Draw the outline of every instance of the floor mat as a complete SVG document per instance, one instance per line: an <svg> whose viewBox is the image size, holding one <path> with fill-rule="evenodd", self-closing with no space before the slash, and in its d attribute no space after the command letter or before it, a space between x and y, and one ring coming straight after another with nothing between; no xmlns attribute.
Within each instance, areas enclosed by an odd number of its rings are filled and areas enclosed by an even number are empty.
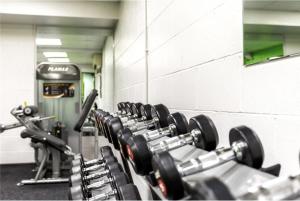
<svg viewBox="0 0 300 201"><path fill-rule="evenodd" d="M0 199L3 200L68 200L68 183L58 184L47 184L29 185L17 186L17 183L24 179L29 179L33 178L34 174L32 170L35 166L32 164L20 164L16 165L0 165Z"/></svg>

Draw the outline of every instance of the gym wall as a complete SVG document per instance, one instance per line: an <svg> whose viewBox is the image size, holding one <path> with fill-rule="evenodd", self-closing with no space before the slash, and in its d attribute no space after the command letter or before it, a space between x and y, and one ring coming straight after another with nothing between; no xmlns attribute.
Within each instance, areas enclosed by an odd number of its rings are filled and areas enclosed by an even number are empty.
<svg viewBox="0 0 300 201"><path fill-rule="evenodd" d="M32 104L34 103L35 81L35 51L36 53L35 44L35 28L31 25L14 25L0 24L0 70L1 74L0 83L0 122L5 123L9 123L16 122L16 119L10 114L10 110L15 107L26 101ZM0 135L0 164L17 163L25 163L34 161L34 155L33 150L29 144L31 139L22 139L20 136L20 132L25 128L19 128L17 129L7 130L4 135Z"/></svg>
<svg viewBox="0 0 300 201"><path fill-rule="evenodd" d="M102 66L102 90L100 90L100 74L96 75L96 89L98 86L98 91L102 91L102 97L99 96L99 106L105 110L109 111L113 111L113 107L114 103L113 99L114 85L114 64L113 37L111 36L107 38L103 50L102 59L103 57Z"/></svg>
<svg viewBox="0 0 300 201"><path fill-rule="evenodd" d="M220 137L220 146L228 144L228 133L230 128L243 124L252 127L260 136L265 149L265 166L277 163L282 163L282 176L299 170L298 158L300 134L298 135L300 128L300 104L299 89L300 57L280 60L248 67L243 67L243 44L242 1L230 0L191 0L187 1L177 0L144 0L137 1L127 0L122 3L120 20L115 33L115 104L120 101L148 102L152 104L163 103L174 111L181 111L189 117L201 113L209 115L215 121Z"/></svg>

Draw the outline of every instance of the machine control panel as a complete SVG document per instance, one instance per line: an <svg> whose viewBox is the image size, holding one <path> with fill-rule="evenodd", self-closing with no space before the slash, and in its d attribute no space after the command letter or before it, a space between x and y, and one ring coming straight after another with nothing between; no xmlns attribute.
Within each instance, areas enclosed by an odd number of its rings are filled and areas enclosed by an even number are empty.
<svg viewBox="0 0 300 201"><path fill-rule="evenodd" d="M61 98L70 97L74 97L75 91L75 87L74 83L43 83L43 96L46 98Z"/></svg>

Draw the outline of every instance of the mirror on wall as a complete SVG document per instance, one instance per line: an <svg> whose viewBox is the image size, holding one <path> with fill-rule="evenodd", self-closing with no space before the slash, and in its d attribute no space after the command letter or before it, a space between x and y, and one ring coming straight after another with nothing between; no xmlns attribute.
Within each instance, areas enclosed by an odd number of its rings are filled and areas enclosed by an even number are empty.
<svg viewBox="0 0 300 201"><path fill-rule="evenodd" d="M243 0L244 10L243 24L244 28L244 65L251 65L270 61L291 56L299 55L300 51L300 0Z"/></svg>

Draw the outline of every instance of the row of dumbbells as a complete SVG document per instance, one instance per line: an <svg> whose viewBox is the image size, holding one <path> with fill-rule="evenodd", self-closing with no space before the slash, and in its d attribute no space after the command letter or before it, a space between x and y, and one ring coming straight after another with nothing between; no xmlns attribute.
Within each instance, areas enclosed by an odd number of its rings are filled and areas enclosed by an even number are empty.
<svg viewBox="0 0 300 201"><path fill-rule="evenodd" d="M257 134L250 128L246 126L240 126L232 128L229 133L230 146L217 149L218 141L218 134L213 122L207 115L198 115L191 118L188 122L183 114L177 112L170 115L168 108L161 104L152 106L139 103L127 103L118 103L118 113L109 113L104 111L98 110L97 115L97 120L100 131L104 134L117 150L120 150L123 157L129 159L137 174L144 175L154 175L156 182L151 183L158 186L164 196L170 199L182 199L186 194L184 182L182 178L191 175L207 170L233 160L253 168L261 169L264 158L264 152L263 147ZM209 152L177 165L168 151L176 149L188 144L192 144ZM225 196L221 199L229 198Z"/></svg>
<svg viewBox="0 0 300 201"><path fill-rule="evenodd" d="M84 161L82 154L76 156L72 162L71 175L69 181L70 186L69 193L69 200L88 200L92 201L101 200L105 200L113 198L117 200L141 200L137 187L131 183L126 173L124 173L122 166L118 162L109 146L105 146L100 148L101 158L96 159L88 161Z"/></svg>

